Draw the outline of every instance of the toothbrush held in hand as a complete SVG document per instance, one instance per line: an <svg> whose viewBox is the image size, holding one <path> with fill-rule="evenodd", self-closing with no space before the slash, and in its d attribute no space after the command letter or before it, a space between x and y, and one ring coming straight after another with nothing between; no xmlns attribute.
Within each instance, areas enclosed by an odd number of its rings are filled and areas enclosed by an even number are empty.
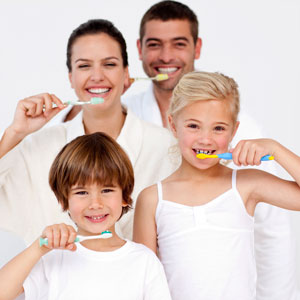
<svg viewBox="0 0 300 300"><path fill-rule="evenodd" d="M79 105L92 104L96 104L103 103L104 101L104 99L99 97L94 97L90 99L91 100L86 102L84 101L67 101L62 104L66 105Z"/></svg>
<svg viewBox="0 0 300 300"><path fill-rule="evenodd" d="M204 153L199 153L195 156L200 159L213 158L219 158L227 160L231 160L232 158L232 153L225 153L213 155L209 155ZM265 161L274 160L274 156L268 155L266 155L261 158L261 161Z"/></svg>
<svg viewBox="0 0 300 300"><path fill-rule="evenodd" d="M154 77L140 77L130 78L130 82L132 83L138 80L153 80L160 81L167 80L169 78L168 74L159 74Z"/></svg>
<svg viewBox="0 0 300 300"><path fill-rule="evenodd" d="M75 238L74 242L79 242L90 239L105 239L110 238L112 237L112 233L109 231L104 231L99 235L89 236L85 236L77 235L76 240ZM48 245L48 239L46 238L42 238L42 236L39 240L39 243L40 247L44 245Z"/></svg>

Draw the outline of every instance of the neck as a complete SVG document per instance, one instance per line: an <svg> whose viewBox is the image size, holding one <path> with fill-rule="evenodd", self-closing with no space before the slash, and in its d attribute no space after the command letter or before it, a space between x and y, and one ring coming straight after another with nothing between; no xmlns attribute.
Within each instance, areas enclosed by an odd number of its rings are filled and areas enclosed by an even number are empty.
<svg viewBox="0 0 300 300"><path fill-rule="evenodd" d="M83 109L83 121L85 132L86 134L90 134L101 131L105 133L111 137L115 139L118 137L124 124L126 118L126 114L124 113L121 105L110 108L109 110L105 110L101 111L90 109L92 110L87 110Z"/></svg>
<svg viewBox="0 0 300 300"><path fill-rule="evenodd" d="M157 101L161 116L163 125L166 128L168 124L167 116L167 112L169 108L170 103L172 94L172 90L164 90L159 88L155 85L153 86L154 90L154 94L156 101Z"/></svg>
<svg viewBox="0 0 300 300"><path fill-rule="evenodd" d="M229 168L226 167L218 163L206 169L200 169L193 166L182 157L182 162L180 166L176 172L178 178L185 180L185 179L190 180L192 179L196 181L201 181L205 180L209 178L222 176L226 173L228 172Z"/></svg>

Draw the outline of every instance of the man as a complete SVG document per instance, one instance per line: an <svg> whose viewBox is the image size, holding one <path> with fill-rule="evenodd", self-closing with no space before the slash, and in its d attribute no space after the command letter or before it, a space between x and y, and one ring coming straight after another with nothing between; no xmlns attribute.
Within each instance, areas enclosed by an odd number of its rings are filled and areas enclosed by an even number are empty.
<svg viewBox="0 0 300 300"><path fill-rule="evenodd" d="M148 90L139 94L122 98L123 103L141 118L161 126L167 127L167 113L173 89L184 74L194 70L194 60L200 57L202 41L198 36L198 24L197 17L191 9L184 4L174 1L162 1L150 7L141 20L140 29L140 36L137 42L138 53L145 72L150 78L162 73L168 74L169 79L162 81L153 81ZM286 299L291 300L296 299L296 287L294 245L292 239L288 214L283 210L264 204L256 207L255 218L255 252L257 268L257 300L281 300ZM241 124L233 144L242 139L262 137L261 130L249 116L240 115ZM270 172L274 172L274 164L265 163L261 167Z"/></svg>

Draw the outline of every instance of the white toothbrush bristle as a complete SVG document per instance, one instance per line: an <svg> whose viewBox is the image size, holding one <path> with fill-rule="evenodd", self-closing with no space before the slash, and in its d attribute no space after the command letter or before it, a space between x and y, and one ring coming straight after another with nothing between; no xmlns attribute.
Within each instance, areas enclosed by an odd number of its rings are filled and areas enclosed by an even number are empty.
<svg viewBox="0 0 300 300"><path fill-rule="evenodd" d="M99 104L104 102L104 99L100 97L93 97L92 99L91 97L90 103L93 104Z"/></svg>

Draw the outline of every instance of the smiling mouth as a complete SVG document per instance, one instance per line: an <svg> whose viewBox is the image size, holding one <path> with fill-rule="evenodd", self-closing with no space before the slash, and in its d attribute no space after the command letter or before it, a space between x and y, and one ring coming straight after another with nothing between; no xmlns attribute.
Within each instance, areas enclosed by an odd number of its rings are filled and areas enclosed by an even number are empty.
<svg viewBox="0 0 300 300"><path fill-rule="evenodd" d="M197 149L193 149L193 151L197 154L203 153L204 154L211 155L215 153L217 151L215 150L211 150Z"/></svg>
<svg viewBox="0 0 300 300"><path fill-rule="evenodd" d="M104 220L108 215L109 214L105 214L101 215L91 216L86 216L86 218L93 222L100 222L104 221Z"/></svg>
<svg viewBox="0 0 300 300"><path fill-rule="evenodd" d="M87 89L88 92L95 95L101 95L106 93L110 91L112 89L110 88L90 88L92 89Z"/></svg>
<svg viewBox="0 0 300 300"><path fill-rule="evenodd" d="M176 72L179 68L177 67L169 67L161 68L163 67L158 67L156 68L155 68L159 73L164 74L168 74Z"/></svg>

